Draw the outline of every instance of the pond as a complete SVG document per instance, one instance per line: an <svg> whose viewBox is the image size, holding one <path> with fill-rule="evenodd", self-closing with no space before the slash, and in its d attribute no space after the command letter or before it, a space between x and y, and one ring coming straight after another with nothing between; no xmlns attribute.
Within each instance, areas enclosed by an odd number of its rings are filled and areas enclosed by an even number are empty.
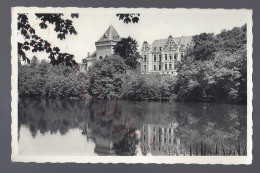
<svg viewBox="0 0 260 173"><path fill-rule="evenodd" d="M82 155L86 156L95 155L143 155L147 156L164 155L171 155L175 156L184 155L246 155L246 132L247 112L246 105L238 105L203 103L154 102L144 101L112 101L96 100L92 101L80 100L52 99L19 99L18 106L18 135L19 140L18 149L20 155L32 155L75 156Z"/></svg>

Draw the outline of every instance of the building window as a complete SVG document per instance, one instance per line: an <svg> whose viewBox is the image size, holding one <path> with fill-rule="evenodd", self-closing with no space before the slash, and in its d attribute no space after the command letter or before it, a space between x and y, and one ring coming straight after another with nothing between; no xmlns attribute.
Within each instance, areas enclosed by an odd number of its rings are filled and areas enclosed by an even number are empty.
<svg viewBox="0 0 260 173"><path fill-rule="evenodd" d="M159 56L159 60L161 63L162 59L162 56L160 54Z"/></svg>
<svg viewBox="0 0 260 173"><path fill-rule="evenodd" d="M172 64L169 64L169 70L172 70Z"/></svg>
<svg viewBox="0 0 260 173"><path fill-rule="evenodd" d="M174 59L177 60L177 58L178 54L176 52L174 55Z"/></svg>
<svg viewBox="0 0 260 173"><path fill-rule="evenodd" d="M156 55L154 55L154 61L156 61Z"/></svg>
<svg viewBox="0 0 260 173"><path fill-rule="evenodd" d="M172 60L172 55L170 53L169 56L170 60Z"/></svg>
<svg viewBox="0 0 260 173"><path fill-rule="evenodd" d="M167 54L165 54L165 60L167 60Z"/></svg>
<svg viewBox="0 0 260 173"><path fill-rule="evenodd" d="M100 56L99 59L102 59L102 56Z"/></svg>
<svg viewBox="0 0 260 173"><path fill-rule="evenodd" d="M159 136L159 143L161 143L161 136Z"/></svg>
<svg viewBox="0 0 260 173"><path fill-rule="evenodd" d="M146 71L146 65L144 65L144 71Z"/></svg>
<svg viewBox="0 0 260 173"><path fill-rule="evenodd" d="M174 70L176 70L176 61L174 64Z"/></svg>
<svg viewBox="0 0 260 173"><path fill-rule="evenodd" d="M178 143L176 141L176 139L173 140L174 144Z"/></svg>
<svg viewBox="0 0 260 173"><path fill-rule="evenodd" d="M165 144L167 140L165 136L164 141Z"/></svg>
<svg viewBox="0 0 260 173"><path fill-rule="evenodd" d="M144 62L146 62L146 55L144 55Z"/></svg>
<svg viewBox="0 0 260 173"><path fill-rule="evenodd" d="M155 142L155 135L153 138L153 142Z"/></svg>
<svg viewBox="0 0 260 173"><path fill-rule="evenodd" d="M161 70L161 65L159 65L159 70Z"/></svg>
<svg viewBox="0 0 260 173"><path fill-rule="evenodd" d="M169 128L169 134L171 134L171 128Z"/></svg>
<svg viewBox="0 0 260 173"><path fill-rule="evenodd" d="M171 143L171 138L169 138L169 143Z"/></svg>
<svg viewBox="0 0 260 173"><path fill-rule="evenodd" d="M153 127L153 132L155 132L155 127Z"/></svg>
<svg viewBox="0 0 260 173"><path fill-rule="evenodd" d="M181 56L182 59L184 55L182 51Z"/></svg>
<svg viewBox="0 0 260 173"><path fill-rule="evenodd" d="M167 64L165 64L165 70L167 70Z"/></svg>
<svg viewBox="0 0 260 173"><path fill-rule="evenodd" d="M164 134L168 133L167 132L167 128L165 126L164 130Z"/></svg>
<svg viewBox="0 0 260 173"><path fill-rule="evenodd" d="M154 70L156 70L156 65L154 65Z"/></svg>

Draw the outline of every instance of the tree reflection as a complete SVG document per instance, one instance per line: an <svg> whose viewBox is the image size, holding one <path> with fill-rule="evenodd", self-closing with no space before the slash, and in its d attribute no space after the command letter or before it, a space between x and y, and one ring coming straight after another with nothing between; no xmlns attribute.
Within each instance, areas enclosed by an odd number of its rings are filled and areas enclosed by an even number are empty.
<svg viewBox="0 0 260 173"><path fill-rule="evenodd" d="M125 156L133 156L137 154L137 146L139 142L139 138L138 140L136 133L132 133L134 132L134 129L132 129L127 132L126 132L124 136L118 143L114 144L115 153L118 155Z"/></svg>

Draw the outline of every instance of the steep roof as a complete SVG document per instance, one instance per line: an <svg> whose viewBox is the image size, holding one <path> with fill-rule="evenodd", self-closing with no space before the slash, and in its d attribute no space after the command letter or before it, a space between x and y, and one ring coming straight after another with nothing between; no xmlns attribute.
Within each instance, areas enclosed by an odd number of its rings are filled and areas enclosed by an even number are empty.
<svg viewBox="0 0 260 173"><path fill-rule="evenodd" d="M164 46L166 43L168 39L161 39L159 40L154 40L152 44L152 48L157 47L164 47Z"/></svg>
<svg viewBox="0 0 260 173"><path fill-rule="evenodd" d="M186 46L186 45L191 43L192 41L192 37L190 36L187 36L183 37L176 37L172 39L178 44L176 45L182 45ZM168 38L166 39L154 40L152 44L152 48L157 47L164 47L164 46L168 40Z"/></svg>
<svg viewBox="0 0 260 173"><path fill-rule="evenodd" d="M117 41L120 40L120 37L118 33L112 25L110 25L106 31L98 41L99 42L104 41L113 40Z"/></svg>

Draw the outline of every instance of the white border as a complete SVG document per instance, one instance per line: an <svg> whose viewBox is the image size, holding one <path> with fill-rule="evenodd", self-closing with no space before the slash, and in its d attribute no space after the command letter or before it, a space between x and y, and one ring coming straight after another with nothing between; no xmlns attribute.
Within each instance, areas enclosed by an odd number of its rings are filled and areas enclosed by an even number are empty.
<svg viewBox="0 0 260 173"><path fill-rule="evenodd" d="M12 119L12 123L11 127L12 131L12 153L11 160L15 162L37 162L41 163L48 162L65 162L88 163L146 163L169 164L179 163L188 164L223 164L227 165L234 164L252 164L252 147L253 145L252 140L253 128L252 115L253 83L252 79L253 65L252 53L253 49L252 17L253 11L246 9L234 9L230 10L224 9L168 9L146 8L100 8L110 12L115 12L116 9L118 13L122 12L125 13L129 12L133 13L151 13L151 11L157 13L192 13L190 14L198 13L202 14L217 13L244 13L248 16L247 29L247 156L144 156L72 156L22 156L18 154L18 74L17 41L17 13L58 13L65 13L67 10L70 13L84 13L86 10L95 12L95 8L78 8L74 7L60 8L55 8L49 7L45 8L31 7L12 7L12 21L11 25L12 31L11 41L12 49L11 56L12 54L11 62L12 66L11 85L11 94L12 98L11 105L12 109L11 113Z"/></svg>

